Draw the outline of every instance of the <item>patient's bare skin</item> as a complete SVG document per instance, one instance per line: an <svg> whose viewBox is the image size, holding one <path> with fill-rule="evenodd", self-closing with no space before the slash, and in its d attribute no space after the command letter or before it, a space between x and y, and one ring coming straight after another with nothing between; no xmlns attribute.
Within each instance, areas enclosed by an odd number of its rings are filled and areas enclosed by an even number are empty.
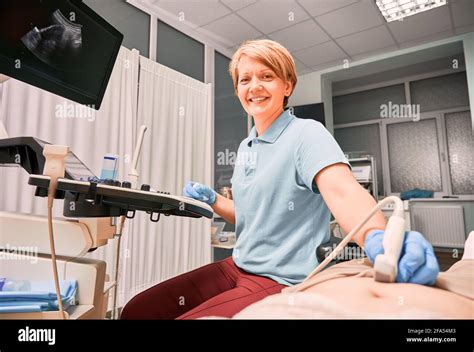
<svg viewBox="0 0 474 352"><path fill-rule="evenodd" d="M466 297L437 288L413 284L397 283L380 283L369 277L346 277L329 280L308 288L304 292L308 293L312 292L326 296L345 309L363 314L391 315L399 313L404 310L422 310L432 312L447 318L474 319L474 302Z"/></svg>
<svg viewBox="0 0 474 352"><path fill-rule="evenodd" d="M354 318L363 319L372 318L385 319L474 319L474 232L472 232L466 242L464 255L462 259L451 266L447 271L439 273L434 287L416 284L398 283L383 283L374 281L374 272L370 261L366 258L362 260L355 260L339 263L296 285L285 288L280 294L272 295L249 306L233 317L237 319L315 319Z"/></svg>

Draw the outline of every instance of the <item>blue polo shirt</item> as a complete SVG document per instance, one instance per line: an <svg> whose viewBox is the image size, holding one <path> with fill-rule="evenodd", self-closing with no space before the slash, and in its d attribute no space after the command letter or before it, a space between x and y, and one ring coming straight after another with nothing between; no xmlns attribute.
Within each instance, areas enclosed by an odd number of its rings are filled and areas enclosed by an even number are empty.
<svg viewBox="0 0 474 352"><path fill-rule="evenodd" d="M248 137L241 142L238 151L233 176L231 180L235 209L237 242L233 252L233 259L237 266L248 272L273 279L281 284L290 285L299 283L319 264L315 253L317 246L329 240L330 233L330 212L313 181L316 174L325 167L337 163L349 163L335 140L322 124L313 120L298 119L289 110L285 110L261 136L258 137L254 126Z"/></svg>

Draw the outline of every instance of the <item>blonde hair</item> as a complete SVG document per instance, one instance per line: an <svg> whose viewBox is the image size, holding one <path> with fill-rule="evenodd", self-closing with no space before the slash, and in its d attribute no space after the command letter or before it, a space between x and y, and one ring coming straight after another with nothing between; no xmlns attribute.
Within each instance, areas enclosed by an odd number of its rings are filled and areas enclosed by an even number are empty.
<svg viewBox="0 0 474 352"><path fill-rule="evenodd" d="M287 106L289 97L293 92L297 82L297 79L295 63L293 57L287 49L277 42L265 39L253 40L243 42L233 56L229 66L229 72L233 81L235 94L237 95L238 75L238 69L237 67L242 55L245 55L259 61L273 70L277 76L285 82L290 81L292 84L292 90L289 95L284 98L283 103L283 107Z"/></svg>

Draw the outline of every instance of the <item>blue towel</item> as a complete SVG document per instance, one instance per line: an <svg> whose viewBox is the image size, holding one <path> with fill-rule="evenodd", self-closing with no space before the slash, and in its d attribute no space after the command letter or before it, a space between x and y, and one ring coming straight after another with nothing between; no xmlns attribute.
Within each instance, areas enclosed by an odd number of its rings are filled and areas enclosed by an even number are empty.
<svg viewBox="0 0 474 352"><path fill-rule="evenodd" d="M414 198L433 198L433 191L427 190L416 189L412 189L412 190L405 191L400 193L400 198L403 200L408 200Z"/></svg>
<svg viewBox="0 0 474 352"><path fill-rule="evenodd" d="M29 284L28 290L16 291L0 291L0 313L25 312L30 312L56 310L59 309L55 288L54 281L30 281ZM77 280L60 280L59 284L60 286L61 298L64 309L76 304L77 284ZM0 278L0 282L4 280Z"/></svg>

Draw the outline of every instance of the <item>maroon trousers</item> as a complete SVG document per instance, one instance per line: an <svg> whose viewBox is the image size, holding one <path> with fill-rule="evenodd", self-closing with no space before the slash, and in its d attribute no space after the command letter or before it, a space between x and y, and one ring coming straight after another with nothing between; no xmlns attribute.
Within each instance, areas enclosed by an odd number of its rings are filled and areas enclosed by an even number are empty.
<svg viewBox="0 0 474 352"><path fill-rule="evenodd" d="M279 293L285 286L265 277L254 275L244 271L235 265L231 257L212 263L170 279L152 287L138 294L127 303L123 309L120 319L194 319L206 316L212 316L231 317L249 305L262 299L271 294Z"/></svg>

